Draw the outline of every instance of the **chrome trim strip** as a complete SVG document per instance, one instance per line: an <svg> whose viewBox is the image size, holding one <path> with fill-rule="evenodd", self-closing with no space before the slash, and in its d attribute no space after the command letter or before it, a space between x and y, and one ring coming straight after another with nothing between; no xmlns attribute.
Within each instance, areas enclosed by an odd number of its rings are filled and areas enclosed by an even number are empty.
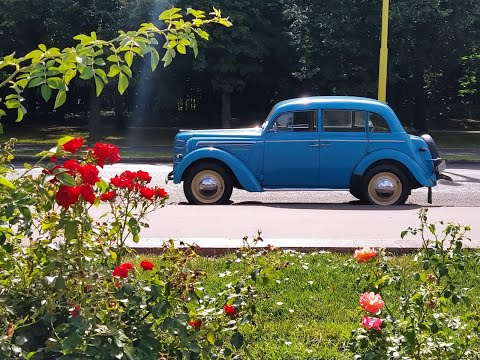
<svg viewBox="0 0 480 360"><path fill-rule="evenodd" d="M223 145L221 144L230 145L250 145L255 144L258 142L256 141L198 141L197 144L197 146L206 146Z"/></svg>
<svg viewBox="0 0 480 360"><path fill-rule="evenodd" d="M316 139L312 139L308 140L268 140L270 141L265 140L265 143L270 143L287 142L317 142L320 140Z"/></svg>

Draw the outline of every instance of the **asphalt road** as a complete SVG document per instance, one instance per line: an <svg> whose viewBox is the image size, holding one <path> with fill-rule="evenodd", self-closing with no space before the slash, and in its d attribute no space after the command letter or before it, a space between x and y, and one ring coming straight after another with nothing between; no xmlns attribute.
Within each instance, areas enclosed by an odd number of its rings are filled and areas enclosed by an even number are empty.
<svg viewBox="0 0 480 360"><path fill-rule="evenodd" d="M243 236L250 236L261 229L266 243L277 246L295 248L352 248L360 246L369 246L393 248L410 248L420 246L420 238L410 236L404 239L400 239L400 232L410 226L415 227L419 225L418 210L423 207L429 207L429 220L434 221L444 221L470 225L473 229L469 236L473 241L470 245L480 248L480 164L452 165L448 167L447 172L455 182L440 181L438 186L434 188L432 205L427 204L427 189L414 190L405 206L381 207L362 205L347 192L333 191L309 191L250 193L240 190L234 190L232 197L232 204L224 206L187 206L181 185L165 184L165 177L172 167L164 164L117 164L103 168L101 176L109 178L127 169L132 170L142 169L151 173L153 185L162 186L170 195L169 206L154 213L149 218L150 228L143 230L140 246L146 248L160 247L163 240L171 238L185 241L190 243L195 242L204 248L225 248L241 246ZM102 213L106 210L101 207L96 212Z"/></svg>
<svg viewBox="0 0 480 360"><path fill-rule="evenodd" d="M453 182L440 180L437 186L433 188L433 206L454 207L480 207L480 164L453 164L447 166L446 174L453 178ZM233 205L260 204L314 204L319 205L348 204L354 206L362 205L347 191L290 191L251 193L241 190L234 189L231 199ZM121 163L111 166L107 165L101 172L101 176L109 178L127 169L132 170L142 169L149 172L152 176L152 185L163 186L170 195L169 204L178 205L186 205L186 200L183 194L182 184L176 185L171 182L165 185L165 176L172 170L172 165L160 164L133 164ZM406 204L410 205L429 206L427 202L427 188L413 190Z"/></svg>

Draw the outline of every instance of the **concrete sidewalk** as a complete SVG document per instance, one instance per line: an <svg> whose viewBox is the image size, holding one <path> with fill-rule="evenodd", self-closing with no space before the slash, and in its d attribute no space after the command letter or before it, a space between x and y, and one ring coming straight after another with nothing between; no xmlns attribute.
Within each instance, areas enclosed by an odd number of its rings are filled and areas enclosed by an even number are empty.
<svg viewBox="0 0 480 360"><path fill-rule="evenodd" d="M243 245L243 236L251 237L260 229L264 240L259 246L272 245L276 247L304 251L321 251L350 252L359 247L367 246L387 249L394 252L409 252L422 246L421 236L406 235L402 240L400 233L409 227L417 228L420 224L418 217L419 206L394 206L386 208L358 205L341 205L261 204L256 205L204 206L172 206L161 209L149 216L150 228L141 230L141 241L137 244L129 241L129 246L143 252L156 252L166 239L174 239L177 243L198 244L200 253L210 255L231 251ZM469 247L480 248L480 208L444 207L430 207L428 213L429 223L441 221L470 225L473 230L466 235L472 241L465 241L465 246ZM437 223L437 229L443 228Z"/></svg>

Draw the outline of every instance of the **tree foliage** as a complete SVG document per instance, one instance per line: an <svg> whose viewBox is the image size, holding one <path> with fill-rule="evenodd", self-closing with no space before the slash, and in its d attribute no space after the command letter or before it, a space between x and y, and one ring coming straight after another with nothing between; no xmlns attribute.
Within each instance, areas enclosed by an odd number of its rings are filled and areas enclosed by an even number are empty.
<svg viewBox="0 0 480 360"><path fill-rule="evenodd" d="M128 87L132 76L132 66L134 58L149 56L152 72L161 60L166 67L170 64L177 54L185 54L189 47L197 57L198 51L197 37L208 40L209 34L202 28L206 24L214 22L228 27L232 25L228 19L222 18L220 10L216 9L207 17L204 11L188 8L186 13L193 19L185 21L180 9L174 7L160 13L159 20L165 23L166 27L162 29L151 23L143 23L137 31L120 31L118 36L110 40L100 39L94 31L89 34L79 34L73 38L79 43L74 47L68 47L62 50L56 47L48 47L41 43L38 48L19 58L13 53L0 59L0 70L5 69L4 76L0 83L0 89L8 87L10 92L4 99L5 108L0 110L0 117L6 115L7 109L17 109L17 121L21 121L27 112L23 95L25 88L39 88L42 97L47 103L53 95L55 99L54 109L58 108L65 103L70 83L77 75L82 80L94 80L97 96L101 94L105 86L111 78L118 78L118 93L123 94ZM157 36L164 37L162 58L156 48L159 43Z"/></svg>

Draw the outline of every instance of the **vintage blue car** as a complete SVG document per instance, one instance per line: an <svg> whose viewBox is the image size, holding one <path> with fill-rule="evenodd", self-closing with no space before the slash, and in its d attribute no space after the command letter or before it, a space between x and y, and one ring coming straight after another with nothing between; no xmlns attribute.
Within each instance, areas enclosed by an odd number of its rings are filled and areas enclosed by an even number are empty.
<svg viewBox="0 0 480 360"><path fill-rule="evenodd" d="M348 190L355 197L371 204L382 205L404 204L413 188L428 187L428 199L431 203L431 188L437 184L437 178L449 178L441 173L445 170L445 161L440 159L435 143L429 135L417 136L407 134L391 107L374 99L351 97L326 97L298 98L280 102L274 106L261 127L242 129L197 130L181 131L176 135L174 149L173 170L168 176L176 185L183 181L184 192L189 204L224 204L228 202L234 187L252 192L260 192L270 190Z"/></svg>

